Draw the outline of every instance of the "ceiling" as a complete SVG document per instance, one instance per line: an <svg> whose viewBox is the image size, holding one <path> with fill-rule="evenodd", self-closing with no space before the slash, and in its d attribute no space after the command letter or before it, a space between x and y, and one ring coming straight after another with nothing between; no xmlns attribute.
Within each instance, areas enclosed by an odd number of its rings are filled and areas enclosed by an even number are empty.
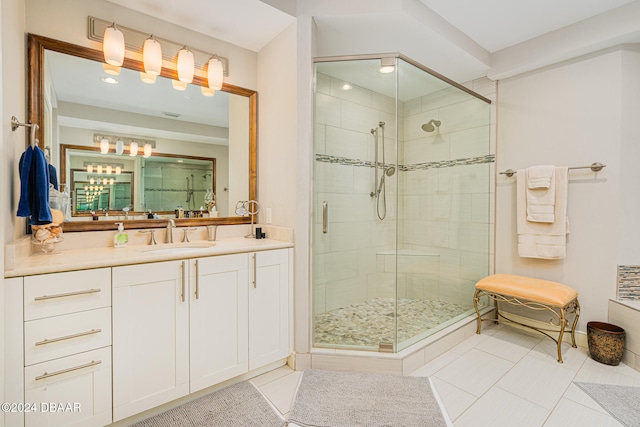
<svg viewBox="0 0 640 427"><path fill-rule="evenodd" d="M601 49L626 43L640 43L640 0L382 0L182 0L106 0L113 3L245 48L257 52L295 20L294 14L313 16L315 28L317 56L329 56L399 52L459 83L486 76L494 80L504 78Z"/></svg>

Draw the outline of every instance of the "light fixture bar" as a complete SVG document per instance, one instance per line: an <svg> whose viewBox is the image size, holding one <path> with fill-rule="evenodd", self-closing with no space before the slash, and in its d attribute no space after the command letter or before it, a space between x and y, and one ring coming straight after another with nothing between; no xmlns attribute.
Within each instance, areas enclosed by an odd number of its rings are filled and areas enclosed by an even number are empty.
<svg viewBox="0 0 640 427"><path fill-rule="evenodd" d="M115 145L117 140L122 140L125 145L129 145L133 142L136 142L141 148L146 144L150 144L152 148L156 148L156 141L154 140L140 138L126 137L110 135L100 134L94 134L93 141L95 145L99 146L102 139L107 139L110 145Z"/></svg>
<svg viewBox="0 0 640 427"><path fill-rule="evenodd" d="M123 26L118 23L118 28L124 35L126 49L140 54L139 60L142 61L143 48L145 40L150 36L151 32L143 32ZM105 29L114 23L91 16L88 16L89 25L87 37L91 40L103 43L103 38ZM173 63L180 49L184 46L184 42L180 43L159 37L154 33L154 37L162 46L163 59L168 62ZM215 54L194 48L191 44L188 48L194 53L196 73L201 77L207 77L207 64L209 60ZM223 76L229 77L229 62L228 58L217 55L223 65Z"/></svg>

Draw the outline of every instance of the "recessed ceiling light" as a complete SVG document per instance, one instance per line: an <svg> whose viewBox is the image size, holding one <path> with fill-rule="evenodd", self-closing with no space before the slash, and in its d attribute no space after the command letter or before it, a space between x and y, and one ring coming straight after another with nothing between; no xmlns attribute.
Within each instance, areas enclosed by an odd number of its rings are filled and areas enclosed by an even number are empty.
<svg viewBox="0 0 640 427"><path fill-rule="evenodd" d="M117 84L119 83L118 80L117 80L112 77L102 77L101 80L106 83L113 84Z"/></svg>
<svg viewBox="0 0 640 427"><path fill-rule="evenodd" d="M344 83L341 87L342 90L347 91L352 89L352 86L350 84L346 83Z"/></svg>

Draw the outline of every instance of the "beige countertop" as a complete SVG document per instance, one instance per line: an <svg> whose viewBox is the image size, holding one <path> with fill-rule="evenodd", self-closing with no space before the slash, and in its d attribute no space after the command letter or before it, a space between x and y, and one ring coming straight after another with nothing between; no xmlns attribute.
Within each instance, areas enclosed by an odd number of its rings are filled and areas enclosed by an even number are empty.
<svg viewBox="0 0 640 427"><path fill-rule="evenodd" d="M192 239L190 243L159 244L155 245L141 244L130 244L126 247L116 248L109 246L86 247L58 249L48 254L38 251L22 256L17 256L12 269L5 269L5 277L13 277L106 267L138 264L203 257L277 249L293 247L292 239L283 238L279 240L269 238L263 239L245 238L241 236L229 236L213 241Z"/></svg>

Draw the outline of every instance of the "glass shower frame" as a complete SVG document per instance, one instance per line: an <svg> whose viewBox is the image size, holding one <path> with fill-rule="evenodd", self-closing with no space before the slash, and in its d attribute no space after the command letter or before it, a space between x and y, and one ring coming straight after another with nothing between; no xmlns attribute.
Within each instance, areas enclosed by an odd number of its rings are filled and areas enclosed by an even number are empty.
<svg viewBox="0 0 640 427"><path fill-rule="evenodd" d="M473 199L487 210L477 216L487 218L484 255L471 255L474 262L484 264L477 276L489 274L488 218L489 192L488 164L494 160L489 153L490 101L401 54L316 58L314 162L314 210L312 249L313 346L322 347L397 352L468 316L473 315L471 281L456 285L468 295L468 309L424 330L414 328L411 318L429 310L426 288L439 286L440 276L449 274L447 265L440 266L442 254L432 253L415 242L404 244L413 234L426 232L411 229L410 223L422 224L409 214L418 199L427 197L430 203L438 198L452 204L453 196L404 194L405 188L412 188L413 181L432 178L425 174L426 169L439 169L441 183L445 168L465 163L469 159L451 159L408 163L418 158L413 136L419 144L425 135L411 136L411 132L426 132L433 127L436 137L431 143L437 148L437 137L451 137L438 129L443 120L425 120L421 130L407 124L416 107L399 99L410 95L403 86L403 75L421 73L433 80L434 91L441 95L448 91L461 103L475 98L485 105L486 126L482 126L486 154L474 158L487 168L479 174L486 177L486 200L479 202L480 195L454 196ZM356 84L339 69L330 70L331 64L371 64L371 71L384 61L393 62L394 69L377 90L369 90ZM386 196L386 215L380 220L380 206ZM377 68L367 84L376 86ZM339 313L341 321L337 323L327 313ZM358 140L358 144L340 144L351 139ZM381 146L383 132L386 151ZM384 165L381 161L380 151L384 154ZM351 189L340 187L346 182ZM378 147L378 159L373 156ZM345 116L348 109L353 117Z"/></svg>

